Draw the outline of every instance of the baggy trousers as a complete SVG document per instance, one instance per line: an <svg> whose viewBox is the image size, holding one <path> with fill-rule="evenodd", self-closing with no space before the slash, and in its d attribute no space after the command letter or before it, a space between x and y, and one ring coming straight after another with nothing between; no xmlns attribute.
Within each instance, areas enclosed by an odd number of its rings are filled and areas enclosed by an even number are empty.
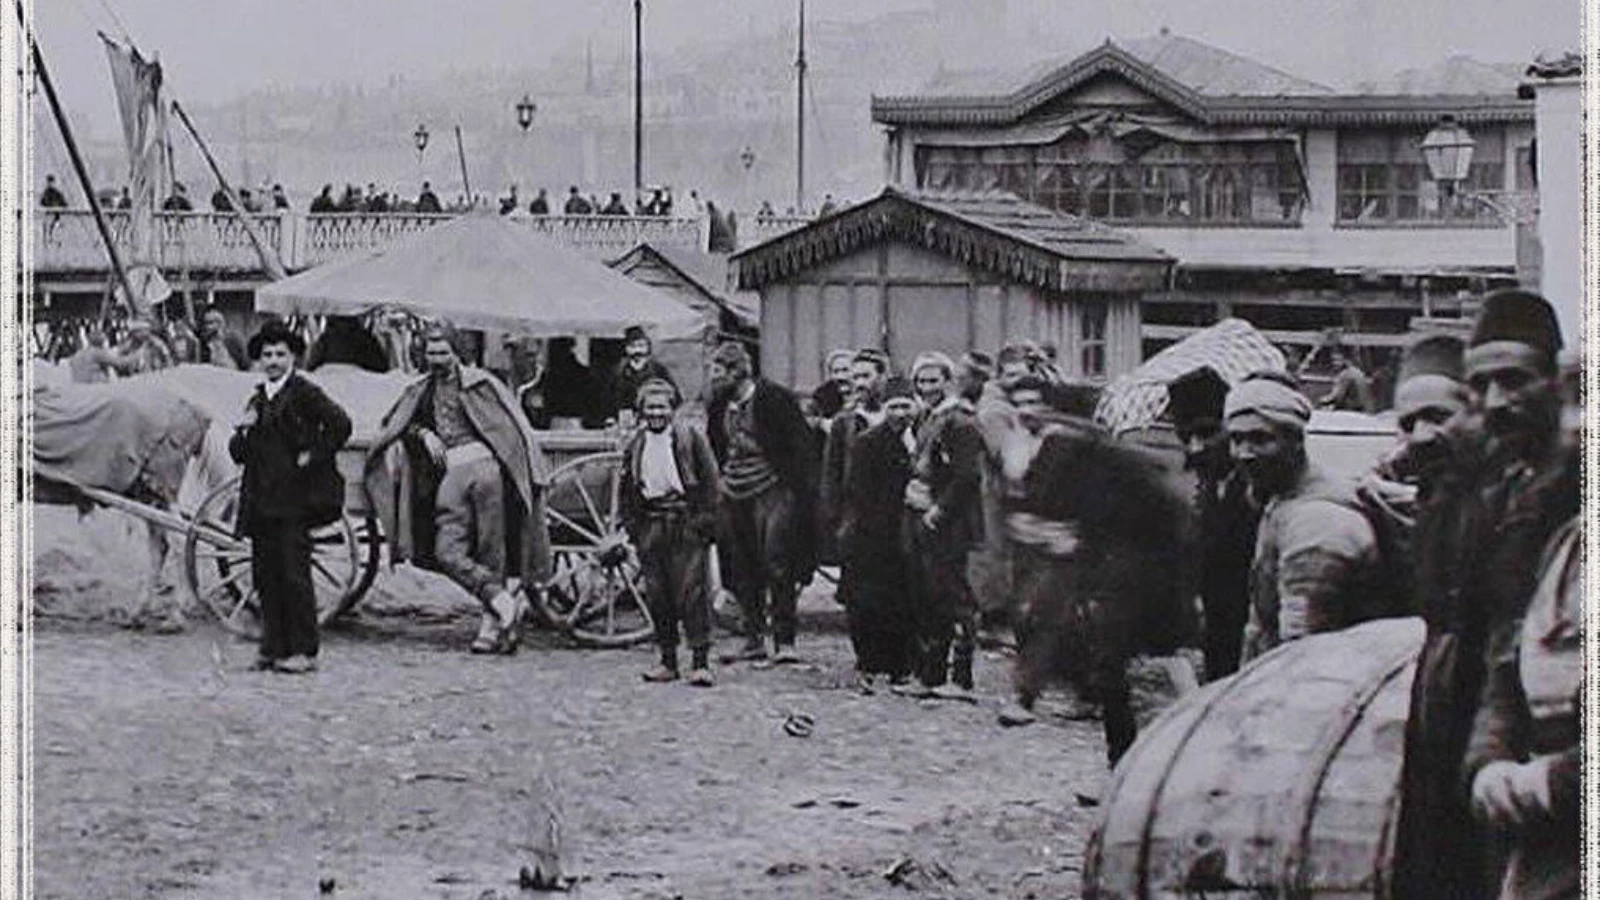
<svg viewBox="0 0 1600 900"><path fill-rule="evenodd" d="M924 527L919 513L908 511L905 528L909 544L908 557L916 570L913 615L915 638L915 665L917 678L925 687L938 687L950 680L965 688L972 688L972 670L980 614L967 577L968 548L966 544Z"/></svg>
<svg viewBox="0 0 1600 900"><path fill-rule="evenodd" d="M262 632L258 656L268 660L279 660L298 655L315 657L319 649L316 602L311 573L311 534L305 523L297 520L268 519L255 522L251 530L252 569L254 584L260 599Z"/></svg>
<svg viewBox="0 0 1600 900"><path fill-rule="evenodd" d="M647 513L640 530L638 550L647 599L654 624L656 641L663 654L674 652L678 644L680 627L688 647L693 651L709 649L711 605L705 577L707 552L705 542L689 525L687 510L679 512Z"/></svg>
<svg viewBox="0 0 1600 900"><path fill-rule="evenodd" d="M438 486L435 513L436 539L436 557L446 576L485 604L503 589L506 569L506 535L504 482L498 464L491 455L459 463L452 462Z"/></svg>
<svg viewBox="0 0 1600 900"><path fill-rule="evenodd" d="M743 499L722 498L719 508L719 547L724 549L732 590L739 602L745 623L747 636L752 640L762 639L770 632L776 644L787 646L794 643L797 629L796 610L798 591L793 576L795 501L791 488L778 484L755 496Z"/></svg>

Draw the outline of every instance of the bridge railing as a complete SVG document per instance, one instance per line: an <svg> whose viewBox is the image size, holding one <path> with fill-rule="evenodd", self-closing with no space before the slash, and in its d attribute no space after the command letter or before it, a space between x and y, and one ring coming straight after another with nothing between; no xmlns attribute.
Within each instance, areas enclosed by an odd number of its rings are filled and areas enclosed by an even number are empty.
<svg viewBox="0 0 1600 900"><path fill-rule="evenodd" d="M399 239L453 219L456 214L427 214L397 212L332 214L268 213L252 215L258 232L289 271L298 271L355 253L381 250ZM706 249L708 231L703 218L578 215L533 216L521 214L511 217L514 222L597 259L608 260L622 255L640 242L691 249ZM155 216L158 260L150 260L164 269L244 273L261 271L262 265L238 213L159 213ZM110 266L89 210L39 211L32 217L34 272L46 273L106 272ZM131 225L127 212L106 212L112 234L126 263L135 261Z"/></svg>

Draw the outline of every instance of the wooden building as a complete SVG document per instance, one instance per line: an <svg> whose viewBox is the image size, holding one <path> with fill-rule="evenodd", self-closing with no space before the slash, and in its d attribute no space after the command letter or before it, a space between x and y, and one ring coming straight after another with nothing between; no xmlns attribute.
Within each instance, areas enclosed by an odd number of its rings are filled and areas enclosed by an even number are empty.
<svg viewBox="0 0 1600 900"><path fill-rule="evenodd" d="M746 343L755 356L759 321L752 295L739 293L730 288L729 262L726 256L672 246L644 242L607 264L614 270L646 285L663 291L694 309L703 317L704 329L696 335L657 342L655 354L670 370L685 398L698 397L704 385L704 362L710 347L724 340L736 340Z"/></svg>
<svg viewBox="0 0 1600 900"><path fill-rule="evenodd" d="M920 352L937 349L955 355L973 348L993 354L1005 343L1024 339L1056 345L1063 374L1088 381L1114 377L1140 363L1141 304L1147 295L1165 291L1173 260L1166 254L1110 228L999 192L925 193L890 187L874 198L733 255L738 287L760 292L762 374L794 389L809 390L821 383L826 353L835 348L880 347L904 367Z"/></svg>
<svg viewBox="0 0 1600 900"><path fill-rule="evenodd" d="M1532 185L1534 103L1515 94L1519 72L1459 58L1343 90L1313 82L1164 29L1158 36L1113 42L1032 70L945 73L919 95L874 97L872 119L886 130L886 182L917 190L1006 190L1043 206L1113 225L1178 259L1172 290L1143 310L1147 354L1230 315L1246 318L1284 347L1318 345L1326 329L1342 329L1346 342L1384 357L1403 344L1412 317L1471 317L1475 295L1518 282L1530 230L1515 210L1526 207ZM1447 114L1467 128L1476 143L1469 177L1451 193L1433 181L1419 149L1422 137Z"/></svg>

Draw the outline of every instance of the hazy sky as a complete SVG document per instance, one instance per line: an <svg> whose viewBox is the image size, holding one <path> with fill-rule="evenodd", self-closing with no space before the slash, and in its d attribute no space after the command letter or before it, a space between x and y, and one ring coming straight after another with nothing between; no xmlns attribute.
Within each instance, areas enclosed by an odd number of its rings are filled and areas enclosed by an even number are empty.
<svg viewBox="0 0 1600 900"><path fill-rule="evenodd" d="M597 55L626 53L631 45L632 3L627 0L33 0L41 42L59 89L75 116L113 121L106 60L93 31L128 32L145 50L160 52L173 96L199 104L223 100L258 86L348 81L379 82L396 72L421 76L457 69L516 67L592 39ZM1012 34L1059 35L1062 52L1078 51L1108 35L1141 36L1165 26L1306 77L1339 85L1459 53L1494 62L1527 62L1540 50L1576 49L1580 44L1581 0L1007 0ZM797 0L645 0L647 46L666 49L716 33L791 27ZM945 4L991 9L1002 0L808 0L812 18L857 21L891 11ZM979 22L952 20L951 29L991 28L999 16L985 14ZM812 58L812 66L847 66L849 61Z"/></svg>

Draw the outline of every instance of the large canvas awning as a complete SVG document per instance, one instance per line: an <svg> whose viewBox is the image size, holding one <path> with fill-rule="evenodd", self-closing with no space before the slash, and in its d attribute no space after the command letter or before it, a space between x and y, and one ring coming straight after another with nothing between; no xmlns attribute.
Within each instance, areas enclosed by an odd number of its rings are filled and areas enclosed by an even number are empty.
<svg viewBox="0 0 1600 900"><path fill-rule="evenodd" d="M543 337L620 337L627 326L640 325L660 339L696 335L705 325L696 310L662 292L641 284L494 213L467 214L388 246L385 250L336 261L264 287L257 292L258 310L286 315L360 315L392 308L447 320L459 328L486 329Z"/></svg>

